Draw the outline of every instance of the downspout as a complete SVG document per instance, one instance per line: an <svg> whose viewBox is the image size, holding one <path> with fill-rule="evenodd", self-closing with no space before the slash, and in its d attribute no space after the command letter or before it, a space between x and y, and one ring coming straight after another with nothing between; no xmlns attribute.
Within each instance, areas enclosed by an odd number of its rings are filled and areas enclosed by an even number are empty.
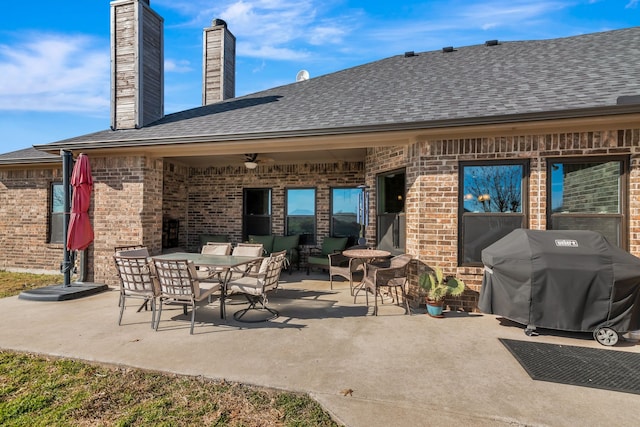
<svg viewBox="0 0 640 427"><path fill-rule="evenodd" d="M86 281L87 271L87 261L86 250L82 250L78 252L79 271L78 274L77 282L84 282Z"/></svg>
<svg viewBox="0 0 640 427"><path fill-rule="evenodd" d="M549 229L546 223L544 228L541 226L542 222L541 214L541 210L540 206L542 205L541 196L542 186L544 183L542 177L542 170L541 166L542 160L541 161L539 146L538 147L538 166L537 164L538 172L538 187L537 192L538 192L537 196L538 204L537 214L538 218L538 229ZM546 209L550 208L547 205Z"/></svg>

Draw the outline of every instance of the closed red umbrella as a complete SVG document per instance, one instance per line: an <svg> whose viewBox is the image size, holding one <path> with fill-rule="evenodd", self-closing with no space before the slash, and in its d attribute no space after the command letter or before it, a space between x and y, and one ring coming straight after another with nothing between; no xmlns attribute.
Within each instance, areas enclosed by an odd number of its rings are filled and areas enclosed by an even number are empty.
<svg viewBox="0 0 640 427"><path fill-rule="evenodd" d="M78 157L74 166L70 182L73 187L73 191L70 220L67 237L67 248L70 250L83 250L87 248L94 239L94 233L90 222L88 213L93 182L89 160L85 154L81 153Z"/></svg>

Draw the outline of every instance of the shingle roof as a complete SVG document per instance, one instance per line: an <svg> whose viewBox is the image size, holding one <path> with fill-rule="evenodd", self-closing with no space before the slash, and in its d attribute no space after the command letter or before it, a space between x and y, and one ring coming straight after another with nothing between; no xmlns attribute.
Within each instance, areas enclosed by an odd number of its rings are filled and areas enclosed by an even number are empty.
<svg viewBox="0 0 640 427"><path fill-rule="evenodd" d="M108 130L66 140L59 143L97 143L194 139L208 140L238 139L258 135L280 134L303 135L326 131L337 133L378 126L402 127L412 124L427 125L431 123L452 124L472 118L488 123L499 120L506 115L523 115L597 108L616 107L618 97L640 95L640 26L626 29L557 39L513 42L501 42L496 46L479 45L457 48L452 52L434 51L419 53L415 56L400 55L326 75L206 106L175 113L141 129L112 131Z"/></svg>
<svg viewBox="0 0 640 427"><path fill-rule="evenodd" d="M31 164L36 163L40 163L61 162L61 157L37 150L34 148L27 148L0 155L0 164L8 164L27 163Z"/></svg>

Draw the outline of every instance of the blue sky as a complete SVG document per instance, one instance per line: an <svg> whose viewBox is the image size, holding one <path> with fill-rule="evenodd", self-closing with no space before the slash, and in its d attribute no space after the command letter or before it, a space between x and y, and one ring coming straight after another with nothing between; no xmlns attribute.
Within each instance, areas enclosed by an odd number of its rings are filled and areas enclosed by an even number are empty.
<svg viewBox="0 0 640 427"><path fill-rule="evenodd" d="M425 51L479 44L491 39L506 41L554 38L640 25L640 0L439 0L435 1L263 0L151 0L151 5L165 20L165 114L201 105L202 31L215 17L224 19L237 40L236 92L238 96L293 82L298 71L305 68L313 77L410 51ZM0 154L109 128L110 93L109 0L33 0L26 2L3 2L0 18Z"/></svg>

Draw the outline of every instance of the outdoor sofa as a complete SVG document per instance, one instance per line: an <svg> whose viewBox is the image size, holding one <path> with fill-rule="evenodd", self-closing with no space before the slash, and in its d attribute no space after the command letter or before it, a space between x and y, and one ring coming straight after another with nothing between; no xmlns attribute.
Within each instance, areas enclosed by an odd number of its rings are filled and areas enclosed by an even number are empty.
<svg viewBox="0 0 640 427"><path fill-rule="evenodd" d="M300 256L299 251L299 235L282 236L266 235L249 235L249 243L259 243L263 244L264 250L264 256L269 256L275 252L286 251L286 264L290 274L292 273L292 265L296 265L296 268L299 269Z"/></svg>

